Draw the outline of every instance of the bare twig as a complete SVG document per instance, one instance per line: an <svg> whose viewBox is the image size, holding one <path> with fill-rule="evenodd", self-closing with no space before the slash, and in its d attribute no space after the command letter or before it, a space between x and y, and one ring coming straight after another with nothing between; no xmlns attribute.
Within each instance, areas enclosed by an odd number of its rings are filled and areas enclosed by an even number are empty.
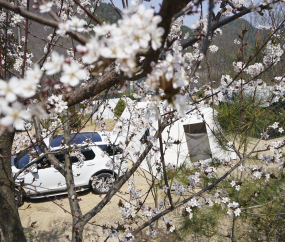
<svg viewBox="0 0 285 242"><path fill-rule="evenodd" d="M14 12L19 14L24 17L29 18L27 19L33 20L39 23L50 26L56 28L58 28L58 22L55 21L38 15L25 10L19 7L12 5L7 2L3 0L0 0L0 6L1 6ZM79 43L84 44L88 42L88 40L83 36L73 31L69 31L71 32L67 32L71 37L79 42Z"/></svg>
<svg viewBox="0 0 285 242"><path fill-rule="evenodd" d="M28 18L26 18L25 27L25 36L24 51L23 61L22 68L22 73L21 77L24 78L25 67L26 61L27 46L28 36ZM29 11L29 0L27 0L27 11Z"/></svg>
<svg viewBox="0 0 285 242"><path fill-rule="evenodd" d="M115 6L112 0L111 1L112 5L115 10L122 19L122 15L121 14Z"/></svg>
<svg viewBox="0 0 285 242"><path fill-rule="evenodd" d="M163 147L162 138L161 121L160 111L158 107L157 106L159 114L158 123L159 127L158 131L160 135L159 136L160 151L161 157L161 161L163 169L163 173L165 185L166 185L168 189L167 188L167 193L171 207L173 208L174 207L173 200L172 200L170 188L168 182L166 169L164 157Z"/></svg>
<svg viewBox="0 0 285 242"><path fill-rule="evenodd" d="M83 6L82 6L78 0L74 0L74 1L87 15L96 22L100 25L102 25L102 22L96 18L93 14L91 14L89 10L88 10Z"/></svg>

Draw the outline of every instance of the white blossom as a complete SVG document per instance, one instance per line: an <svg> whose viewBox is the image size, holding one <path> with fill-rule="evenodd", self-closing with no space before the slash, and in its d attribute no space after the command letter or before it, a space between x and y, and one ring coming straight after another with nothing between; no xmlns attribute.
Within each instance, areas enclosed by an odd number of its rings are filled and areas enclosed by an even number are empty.
<svg viewBox="0 0 285 242"><path fill-rule="evenodd" d="M18 102L14 102L10 108L10 106L6 106L2 111L3 112L5 116L4 117L0 119L0 124L6 127L13 126L17 129L19 130L23 130L24 128L24 120L27 120L31 118L31 113L28 111L24 109L22 104Z"/></svg>
<svg viewBox="0 0 285 242"><path fill-rule="evenodd" d="M47 2L43 1L43 5L42 3L39 8L41 13L49 12L51 9L53 5L53 2Z"/></svg>
<svg viewBox="0 0 285 242"><path fill-rule="evenodd" d="M60 71L61 69L61 67L64 62L64 57L63 55L59 55L57 52L53 51L51 54L51 61L49 62L45 62L43 66L46 71L47 76L48 75L52 75Z"/></svg>
<svg viewBox="0 0 285 242"><path fill-rule="evenodd" d="M0 96L4 96L5 98L8 102L12 102L16 101L17 97L17 95L20 91L19 88L20 86L19 81L16 77L12 77L8 82L6 82L2 80L0 80Z"/></svg>
<svg viewBox="0 0 285 242"><path fill-rule="evenodd" d="M63 67L63 73L60 79L61 82L71 86L75 86L79 84L80 80L86 79L88 74L86 70L85 69L81 69L79 64L77 61L73 61L70 65L68 64L63 64L62 69Z"/></svg>

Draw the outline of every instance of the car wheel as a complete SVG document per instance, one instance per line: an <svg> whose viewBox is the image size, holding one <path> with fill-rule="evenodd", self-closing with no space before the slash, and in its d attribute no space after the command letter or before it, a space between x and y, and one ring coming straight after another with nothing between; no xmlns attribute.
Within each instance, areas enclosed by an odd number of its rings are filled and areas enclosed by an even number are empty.
<svg viewBox="0 0 285 242"><path fill-rule="evenodd" d="M23 195L21 191L20 193L20 190L16 188L15 191L15 200L18 207L22 206L24 202L23 199Z"/></svg>
<svg viewBox="0 0 285 242"><path fill-rule="evenodd" d="M102 174L94 175L92 176L91 181L91 187L94 192L94 193L99 194L106 194L109 190L112 185L115 181L115 179L113 175L108 173L100 173Z"/></svg>

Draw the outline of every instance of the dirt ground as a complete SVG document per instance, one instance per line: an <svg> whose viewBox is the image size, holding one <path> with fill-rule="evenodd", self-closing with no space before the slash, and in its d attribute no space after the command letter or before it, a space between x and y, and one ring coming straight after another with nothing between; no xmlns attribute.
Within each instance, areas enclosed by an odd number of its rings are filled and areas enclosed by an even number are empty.
<svg viewBox="0 0 285 242"><path fill-rule="evenodd" d="M70 214L64 211L63 208L69 211L69 205L67 195L64 195L56 200L55 197L40 199L26 199L24 205L19 208L19 212L23 227L25 228L26 234L30 241L39 241L43 242L48 241L70 241L71 235L71 223L72 219ZM125 199L129 198L129 194L123 195L114 196L109 204L91 221L99 225L104 225L108 222L120 221L120 213L118 205L119 201ZM80 204L83 214L87 212L99 203L104 196L97 195L90 191L84 191L86 192L77 193L82 200ZM88 224L85 226L84 241L104 241L105 236L102 233L102 229L98 226ZM146 178L142 177L143 173L141 171L135 174L134 178L136 182L136 188L141 189L143 195L147 190ZM153 199L150 194L146 201L146 205L150 206L154 206ZM127 188L127 184L125 184L121 190L126 192ZM150 179L150 174L146 175ZM118 241L109 239L109 241ZM59 200L63 197L63 201Z"/></svg>
<svg viewBox="0 0 285 242"><path fill-rule="evenodd" d="M72 218L70 213L64 211L64 209L70 212L67 194L59 197L53 197L38 199L33 199L25 198L25 204L19 208L20 217L27 237L29 241L39 241L43 242L48 241L70 241L71 235L71 226ZM119 201L125 199L129 199L129 195L118 194L112 198L111 202L97 215L95 219L91 220L90 223L94 222L96 224L101 226L111 222L121 221L120 211L118 205ZM78 193L78 194L81 199L80 205L83 214L87 212L98 204L103 199L104 195L98 195L89 190ZM104 241L105 236L99 226L87 224L84 230L84 241ZM134 179L136 182L136 189L141 189L144 195L147 191L148 187L146 179L151 179L151 175L148 173L139 169L134 175ZM114 127L116 123L112 120L105 120L107 127L107 131L111 131ZM88 131L93 131L94 127L94 123L89 122L81 132ZM153 199L150 194L146 200L146 205L153 207L154 205ZM121 189L122 192L127 191L127 183ZM107 241L118 241L110 239ZM151 241L148 238L147 241Z"/></svg>

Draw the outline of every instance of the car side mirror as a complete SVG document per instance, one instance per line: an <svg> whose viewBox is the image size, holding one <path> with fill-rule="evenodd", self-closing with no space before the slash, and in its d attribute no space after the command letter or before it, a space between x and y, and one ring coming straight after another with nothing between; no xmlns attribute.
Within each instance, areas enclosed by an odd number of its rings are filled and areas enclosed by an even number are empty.
<svg viewBox="0 0 285 242"><path fill-rule="evenodd" d="M34 173L38 173L38 168L35 166L34 165L31 169L31 172Z"/></svg>

